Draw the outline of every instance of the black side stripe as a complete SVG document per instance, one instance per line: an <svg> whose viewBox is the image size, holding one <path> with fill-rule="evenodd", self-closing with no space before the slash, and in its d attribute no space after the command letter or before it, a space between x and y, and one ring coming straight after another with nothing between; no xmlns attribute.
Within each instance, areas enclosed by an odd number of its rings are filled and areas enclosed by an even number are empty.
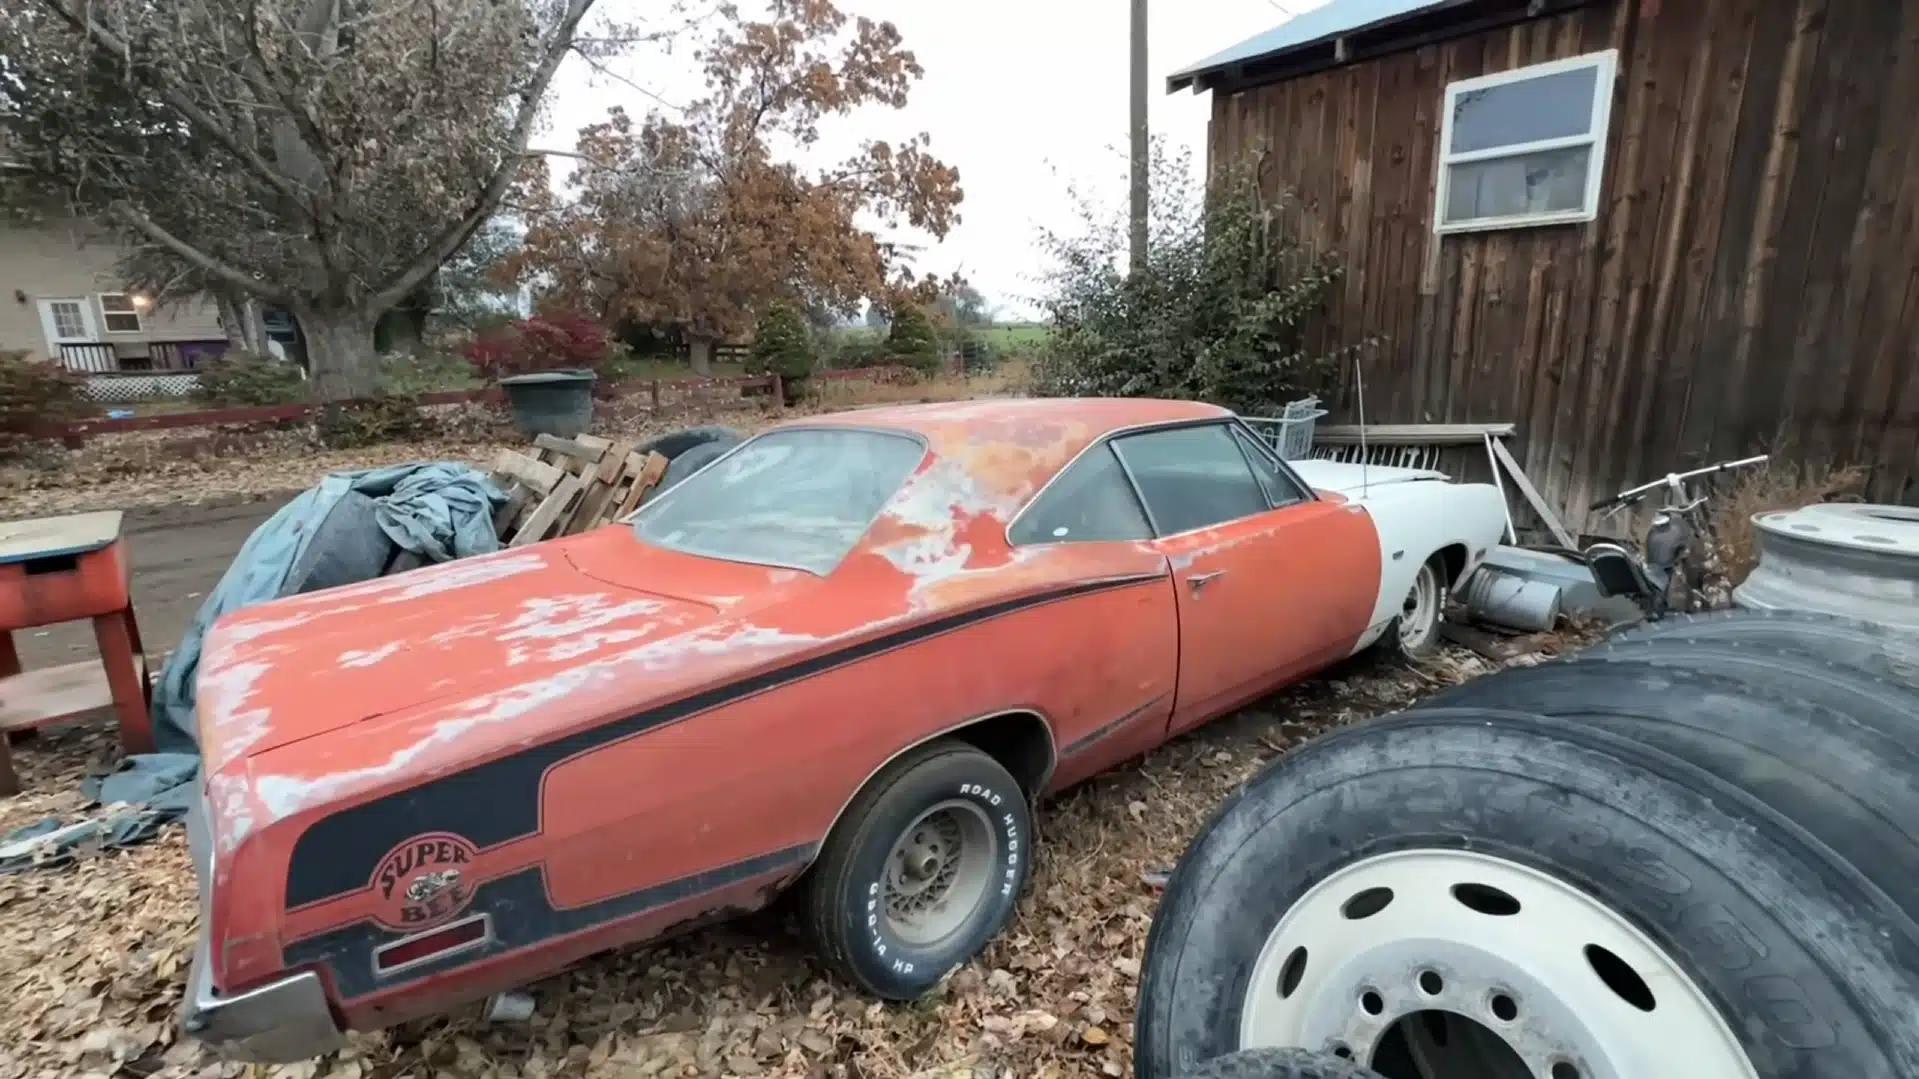
<svg viewBox="0 0 1919 1079"><path fill-rule="evenodd" d="M541 787L547 771L560 762L730 704L912 644L1018 612L1070 599L1164 580L1160 574L1142 574L1083 583L945 616L704 691L513 753L335 813L314 823L297 839L288 868L286 905L290 910L365 889L380 859L405 839L437 831L460 835L482 850L540 832Z"/></svg>
<svg viewBox="0 0 1919 1079"><path fill-rule="evenodd" d="M573 909L559 910L551 906L541 868L530 867L480 885L464 915L484 912L491 916L492 937L484 945L435 961L427 961L380 978L374 971L373 951L406 936L368 921L342 926L287 944L284 957L288 966L320 964L328 967L339 995L350 1000L377 990L409 984L462 966L673 904L750 880L782 872L798 872L811 862L816 848L811 844L788 848Z"/></svg>
<svg viewBox="0 0 1919 1079"><path fill-rule="evenodd" d="M1128 726L1160 703L1167 695L1163 693L1152 698L1144 704L1109 722L1066 745L1059 754L1063 758L1070 758L1091 748L1098 743Z"/></svg>

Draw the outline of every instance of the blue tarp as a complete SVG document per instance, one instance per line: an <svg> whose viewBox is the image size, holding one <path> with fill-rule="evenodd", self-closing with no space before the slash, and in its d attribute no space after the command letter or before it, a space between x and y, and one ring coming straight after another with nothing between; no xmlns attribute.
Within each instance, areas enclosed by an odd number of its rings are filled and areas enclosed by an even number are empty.
<svg viewBox="0 0 1919 1079"><path fill-rule="evenodd" d="M507 497L482 473L462 465L439 461L333 474L287 504L252 533L170 657L152 696L155 739L160 751L198 754L194 715L196 675L203 639L216 621L227 613L286 595L289 573L298 564L321 523L349 491L375 499L375 520L388 541L430 563L492 552L500 547L491 516Z"/></svg>

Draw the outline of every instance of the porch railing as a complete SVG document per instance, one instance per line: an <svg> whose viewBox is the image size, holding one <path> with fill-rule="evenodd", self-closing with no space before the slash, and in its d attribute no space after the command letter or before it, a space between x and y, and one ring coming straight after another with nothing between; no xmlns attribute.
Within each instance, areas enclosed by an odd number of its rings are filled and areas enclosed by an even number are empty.
<svg viewBox="0 0 1919 1079"><path fill-rule="evenodd" d="M182 373L195 371L204 358L221 354L229 347L225 340L148 341L146 356L120 355L113 344L102 342L69 343L60 345L61 362L70 370L86 374Z"/></svg>

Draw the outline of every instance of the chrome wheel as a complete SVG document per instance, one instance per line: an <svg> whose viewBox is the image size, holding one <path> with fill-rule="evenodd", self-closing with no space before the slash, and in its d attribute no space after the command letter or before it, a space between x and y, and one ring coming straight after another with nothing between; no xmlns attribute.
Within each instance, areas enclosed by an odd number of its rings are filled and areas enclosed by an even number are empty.
<svg viewBox="0 0 1919 1079"><path fill-rule="evenodd" d="M1375 856L1343 868L1305 894L1283 917L1260 951L1241 1011L1240 1047L1293 1046L1350 1057L1394 1079L1619 1079L1655 1075L1703 1079L1758 1079L1752 1064L1705 995L1664 951L1613 910L1553 877L1505 860L1474 852L1427 850Z"/></svg>
<svg viewBox="0 0 1919 1079"><path fill-rule="evenodd" d="M1438 571L1431 561L1421 566L1412 587L1404 601L1398 621L1398 629L1402 650L1408 654L1418 654L1429 649L1436 637L1443 599Z"/></svg>
<svg viewBox="0 0 1919 1079"><path fill-rule="evenodd" d="M889 929L905 943L925 946L943 939L966 924L980 904L993 877L998 853L995 832L984 811L972 801L947 800L924 812L904 831L887 858L882 898Z"/></svg>

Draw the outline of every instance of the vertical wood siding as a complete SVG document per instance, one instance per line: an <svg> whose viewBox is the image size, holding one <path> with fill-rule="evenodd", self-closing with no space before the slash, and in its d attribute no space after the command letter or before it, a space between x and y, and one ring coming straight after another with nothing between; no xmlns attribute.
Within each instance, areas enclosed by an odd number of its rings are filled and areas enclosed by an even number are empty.
<svg viewBox="0 0 1919 1079"><path fill-rule="evenodd" d="M1307 239L1336 253L1348 269L1327 324L1334 341L1381 340L1364 362L1368 419L1378 422L1516 422L1526 470L1551 500L1576 512L1600 496L1671 469L1768 448L1871 466L1875 499L1919 502L1919 0L1618 0L1234 94L1215 93L1208 158L1215 163L1259 157L1265 187L1296 192ZM1449 81L1611 48L1620 52L1599 219L1591 224L1435 236L1433 203L1443 91Z"/></svg>

